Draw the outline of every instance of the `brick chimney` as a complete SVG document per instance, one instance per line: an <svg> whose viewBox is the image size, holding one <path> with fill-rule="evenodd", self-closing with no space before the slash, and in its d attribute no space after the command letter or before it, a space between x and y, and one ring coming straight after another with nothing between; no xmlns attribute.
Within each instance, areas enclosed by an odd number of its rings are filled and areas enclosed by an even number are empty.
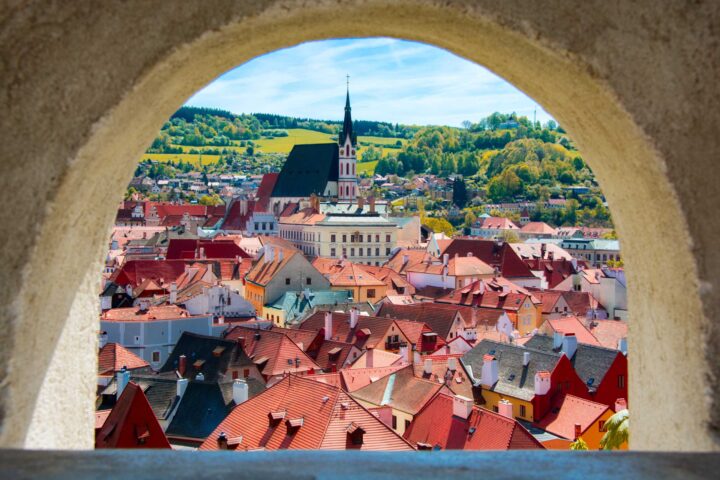
<svg viewBox="0 0 720 480"><path fill-rule="evenodd" d="M581 436L582 432L582 428L580 424L576 423L574 426L574 438L575 440Z"/></svg>
<svg viewBox="0 0 720 480"><path fill-rule="evenodd" d="M187 366L187 359L185 355L180 355L178 361L178 372L182 378L183 377L184 377L186 372Z"/></svg>

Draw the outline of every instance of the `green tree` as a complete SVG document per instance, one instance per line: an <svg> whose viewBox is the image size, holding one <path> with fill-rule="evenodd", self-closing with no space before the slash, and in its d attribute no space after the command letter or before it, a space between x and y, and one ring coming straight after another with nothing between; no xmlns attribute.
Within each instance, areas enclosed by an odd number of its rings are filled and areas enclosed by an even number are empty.
<svg viewBox="0 0 720 480"><path fill-rule="evenodd" d="M476 216L472 211L468 211L465 216L464 223L465 227L469 228L473 226L477 220Z"/></svg>
<svg viewBox="0 0 720 480"><path fill-rule="evenodd" d="M455 177L453 184L453 203L460 208L464 208L467 202L467 192L465 183L464 179L459 177Z"/></svg>
<svg viewBox="0 0 720 480"><path fill-rule="evenodd" d="M515 231L506 229L501 232L500 237L504 242L511 243L519 243L520 241L519 237Z"/></svg>
<svg viewBox="0 0 720 480"><path fill-rule="evenodd" d="M448 236L452 236L454 229L452 225L446 219L442 218L424 217L422 220L422 224L426 226L436 233L444 233Z"/></svg>
<svg viewBox="0 0 720 480"><path fill-rule="evenodd" d="M589 450L587 443L581 438L583 437L578 437L576 441L572 442L570 445L570 450L579 451L585 451Z"/></svg>
<svg viewBox="0 0 720 480"><path fill-rule="evenodd" d="M601 449L608 450L618 449L629 440L629 430L630 426L629 421L629 411L625 409L617 412L606 421L605 426L607 430L601 440L600 445Z"/></svg>

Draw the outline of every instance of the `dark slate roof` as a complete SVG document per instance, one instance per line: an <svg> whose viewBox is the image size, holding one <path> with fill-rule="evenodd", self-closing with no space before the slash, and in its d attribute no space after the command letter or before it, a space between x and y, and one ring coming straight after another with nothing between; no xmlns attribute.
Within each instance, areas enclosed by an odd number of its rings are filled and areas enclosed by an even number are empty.
<svg viewBox="0 0 720 480"><path fill-rule="evenodd" d="M338 137L338 143L343 146L348 135L350 136L351 142L352 145L356 145L357 140L355 134L354 136L352 125L351 110L349 94L349 90L348 90L346 98L345 112L343 126L339 136Z"/></svg>
<svg viewBox="0 0 720 480"><path fill-rule="evenodd" d="M615 360L617 356L621 354L618 350L611 349L603 347L578 343L576 352L571 360L571 362L577 374L586 384L591 391L595 389L602 381L607 372ZM546 335L535 335L525 343L526 347L559 354L560 349L553 349L553 337Z"/></svg>
<svg viewBox="0 0 720 480"><path fill-rule="evenodd" d="M525 347L486 340L482 340L472 349L464 354L461 360L463 365L472 367L472 375L479 384L481 377L484 355L491 354L498 360L498 382L489 390L506 395L529 401L534 397L534 382L535 374L539 371L547 371L552 372L560 358L559 354ZM530 352L530 361L527 367L523 365L524 352Z"/></svg>
<svg viewBox="0 0 720 480"><path fill-rule="evenodd" d="M338 164L339 156L337 144L331 143L322 144L313 144L295 145L289 155L279 175L272 193L272 197L308 197L314 193L320 195L324 193L328 181L338 181Z"/></svg>
<svg viewBox="0 0 720 480"><path fill-rule="evenodd" d="M226 403L219 385L215 382L190 381L170 424L166 430L166 435L201 439L205 439L229 413L230 408Z"/></svg>
<svg viewBox="0 0 720 480"><path fill-rule="evenodd" d="M266 390L265 384L259 380L252 378L245 378L243 379L248 386L248 399L251 399ZM231 408L235 406L233 399L233 381L227 381L225 382L220 382L219 384L224 401L227 406Z"/></svg>
<svg viewBox="0 0 720 480"><path fill-rule="evenodd" d="M160 376L152 373L140 374L134 372L131 375L130 380L137 384L143 391L156 417L160 420L165 420L172 411L177 398L177 379L174 375L166 375ZM115 404L116 398L117 386L116 379L114 378L101 393L101 401L100 409L110 408Z"/></svg>
<svg viewBox="0 0 720 480"><path fill-rule="evenodd" d="M223 381L228 368L233 367L241 368L246 367L256 367L252 361L235 341L212 336L206 336L188 332L184 332L177 343L160 372L175 372L178 367L180 354L187 357L185 377L193 380L198 373L202 372L206 381ZM198 369L194 365L197 361L202 361L202 365ZM223 349L215 355L214 351L219 348Z"/></svg>

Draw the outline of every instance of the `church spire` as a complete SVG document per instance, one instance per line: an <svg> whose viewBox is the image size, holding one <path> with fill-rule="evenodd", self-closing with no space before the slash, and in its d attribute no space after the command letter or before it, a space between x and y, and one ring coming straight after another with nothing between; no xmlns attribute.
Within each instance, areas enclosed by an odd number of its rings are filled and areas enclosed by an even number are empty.
<svg viewBox="0 0 720 480"><path fill-rule="evenodd" d="M340 145L344 144L348 136L350 137L350 141L352 145L355 145L355 140L352 128L351 108L350 104L349 89L349 75L347 75L347 89L345 111L343 126L341 133L338 139Z"/></svg>

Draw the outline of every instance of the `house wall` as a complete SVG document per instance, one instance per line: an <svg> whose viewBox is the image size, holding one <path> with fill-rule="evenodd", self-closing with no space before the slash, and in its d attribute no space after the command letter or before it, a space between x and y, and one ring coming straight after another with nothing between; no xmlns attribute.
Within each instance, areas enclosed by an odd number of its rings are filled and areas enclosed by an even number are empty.
<svg viewBox="0 0 720 480"><path fill-rule="evenodd" d="M615 401L619 398L624 398L629 404L628 393L628 361L626 356L619 352L618 353L615 360L606 373L596 392L590 395L585 396L591 400L608 405L611 409L615 409ZM618 379L619 375L623 377L623 387L621 387Z"/></svg>
<svg viewBox="0 0 720 480"><path fill-rule="evenodd" d="M330 288L329 281L318 271L312 266L304 256L296 254L272 277L265 287L265 294L264 303L256 310L261 312L265 303L274 302L285 293L291 291L300 291L309 287L313 289L321 290ZM311 283L307 285L306 278L310 279ZM286 283L286 279L290 279L289 284Z"/></svg>
<svg viewBox="0 0 720 480"><path fill-rule="evenodd" d="M516 418L531 421L537 420L534 416L535 413L532 401L528 401L507 395L502 394L482 388L481 394L486 403L482 407L495 412L501 400L506 400L512 403L513 415ZM521 406L525 406L525 416L521 416Z"/></svg>

